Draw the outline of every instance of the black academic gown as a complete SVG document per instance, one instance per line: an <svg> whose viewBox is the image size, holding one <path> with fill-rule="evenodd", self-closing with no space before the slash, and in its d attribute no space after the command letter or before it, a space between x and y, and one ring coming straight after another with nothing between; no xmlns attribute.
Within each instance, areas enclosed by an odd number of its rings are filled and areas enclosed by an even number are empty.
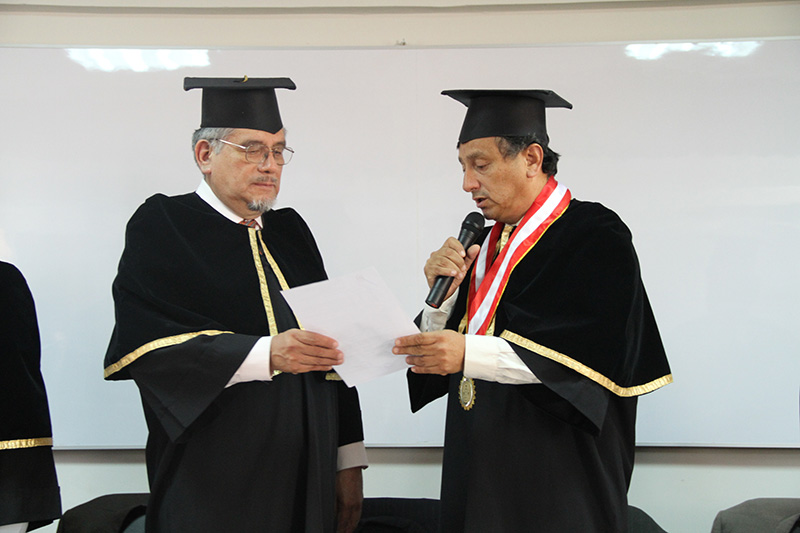
<svg viewBox="0 0 800 533"><path fill-rule="evenodd" d="M266 213L263 218L263 233L225 219L194 193L170 198L157 194L140 207L128 224L125 247L113 287L117 321L105 361L107 379L134 379L140 390L149 431L147 461L151 492L147 515L147 532L289 531L333 532L337 446L363 440L357 393L327 373L279 374L270 382L247 382L224 388L260 336L275 334L297 326L294 316L280 294L278 281L266 258L259 233L290 287L326 279L323 262L309 229L299 215L289 208Z"/></svg>
<svg viewBox="0 0 800 533"><path fill-rule="evenodd" d="M0 356L0 525L29 522L28 531L45 525L61 516L60 494L52 452L52 431L47 396L40 368L40 339L34 301L23 275L11 264L0 262Z"/></svg>
<svg viewBox="0 0 800 533"><path fill-rule="evenodd" d="M462 375L427 376L408 373L412 411L448 393L442 487L442 530L446 532L626 532L627 492L634 463L636 397L672 381L656 324L643 286L629 230L615 214L599 204L572 200L564 214L552 225L512 273L497 310L493 334L507 339L513 349L543 384L511 385L475 380L475 404L468 412L460 405L458 387ZM457 330L466 312L466 280L446 327Z"/></svg>

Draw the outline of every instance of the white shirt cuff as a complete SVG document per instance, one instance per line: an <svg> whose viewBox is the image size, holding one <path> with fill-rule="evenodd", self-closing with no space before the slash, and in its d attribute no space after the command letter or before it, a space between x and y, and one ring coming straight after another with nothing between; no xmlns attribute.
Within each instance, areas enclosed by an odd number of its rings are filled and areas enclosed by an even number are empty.
<svg viewBox="0 0 800 533"><path fill-rule="evenodd" d="M368 468L368 463L365 446L363 441L359 441L338 447L337 471L358 467L364 468Z"/></svg>
<svg viewBox="0 0 800 533"><path fill-rule="evenodd" d="M425 304L422 315L420 325L421 332L439 331L444 329L447 321L449 318L455 304L459 288L452 295L442 303L438 309Z"/></svg>
<svg viewBox="0 0 800 533"><path fill-rule="evenodd" d="M238 383L253 381L271 381L272 377L270 370L271 336L266 336L260 338L254 345L249 353L246 357L237 371L231 378L226 387L226 388Z"/></svg>
<svg viewBox="0 0 800 533"><path fill-rule="evenodd" d="M507 384L536 384L541 382L522 361L506 340L498 337L478 335L465 335L465 346L464 375L471 378Z"/></svg>

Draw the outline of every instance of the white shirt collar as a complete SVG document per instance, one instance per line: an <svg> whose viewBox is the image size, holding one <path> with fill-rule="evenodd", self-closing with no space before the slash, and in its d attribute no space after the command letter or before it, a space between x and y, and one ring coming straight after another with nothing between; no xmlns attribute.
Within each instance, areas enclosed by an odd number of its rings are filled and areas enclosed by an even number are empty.
<svg viewBox="0 0 800 533"><path fill-rule="evenodd" d="M203 178L195 193L215 210L219 213L233 222L238 224L244 219L235 213L218 198L204 179ZM260 227L260 216L258 222Z"/></svg>

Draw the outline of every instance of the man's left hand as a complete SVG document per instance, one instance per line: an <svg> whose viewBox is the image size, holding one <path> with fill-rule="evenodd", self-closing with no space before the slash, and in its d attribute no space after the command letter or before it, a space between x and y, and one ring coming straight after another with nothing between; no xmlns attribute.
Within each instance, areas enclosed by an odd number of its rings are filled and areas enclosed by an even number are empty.
<svg viewBox="0 0 800 533"><path fill-rule="evenodd" d="M338 471L336 479L336 503L337 525L337 533L352 533L356 528L361 516L363 500L363 488L362 467L356 467Z"/></svg>
<svg viewBox="0 0 800 533"><path fill-rule="evenodd" d="M407 355L406 362L412 366L411 371L416 373L445 375L464 371L465 336L449 329L432 332L425 332L398 338L393 349L393 353L401 355Z"/></svg>

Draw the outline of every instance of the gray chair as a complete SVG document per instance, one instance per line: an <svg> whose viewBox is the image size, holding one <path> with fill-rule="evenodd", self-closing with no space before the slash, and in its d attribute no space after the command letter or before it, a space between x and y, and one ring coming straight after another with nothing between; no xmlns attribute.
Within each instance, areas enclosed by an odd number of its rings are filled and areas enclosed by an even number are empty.
<svg viewBox="0 0 800 533"><path fill-rule="evenodd" d="M132 521L127 527L125 527L122 533L145 533L145 515L142 515Z"/></svg>
<svg viewBox="0 0 800 533"><path fill-rule="evenodd" d="M72 508L64 513L58 524L57 533L144 533L144 518L148 497L148 493L133 493L131 494L116 494L104 495Z"/></svg>
<svg viewBox="0 0 800 533"><path fill-rule="evenodd" d="M412 498L365 498L363 503L362 514L356 533L438 533L439 525L440 502L436 499Z"/></svg>
<svg viewBox="0 0 800 533"><path fill-rule="evenodd" d="M439 500L430 499L384 498L364 498L362 517L356 533L438 533L440 504ZM646 513L637 507L629 506L627 533L667 533Z"/></svg>
<svg viewBox="0 0 800 533"><path fill-rule="evenodd" d="M719 512L716 516L712 526L712 533L797 533L800 529L800 498L760 498L751 499Z"/></svg>
<svg viewBox="0 0 800 533"><path fill-rule="evenodd" d="M642 510L629 504L628 511L628 524L627 533L666 533L666 531L660 527L652 517Z"/></svg>

